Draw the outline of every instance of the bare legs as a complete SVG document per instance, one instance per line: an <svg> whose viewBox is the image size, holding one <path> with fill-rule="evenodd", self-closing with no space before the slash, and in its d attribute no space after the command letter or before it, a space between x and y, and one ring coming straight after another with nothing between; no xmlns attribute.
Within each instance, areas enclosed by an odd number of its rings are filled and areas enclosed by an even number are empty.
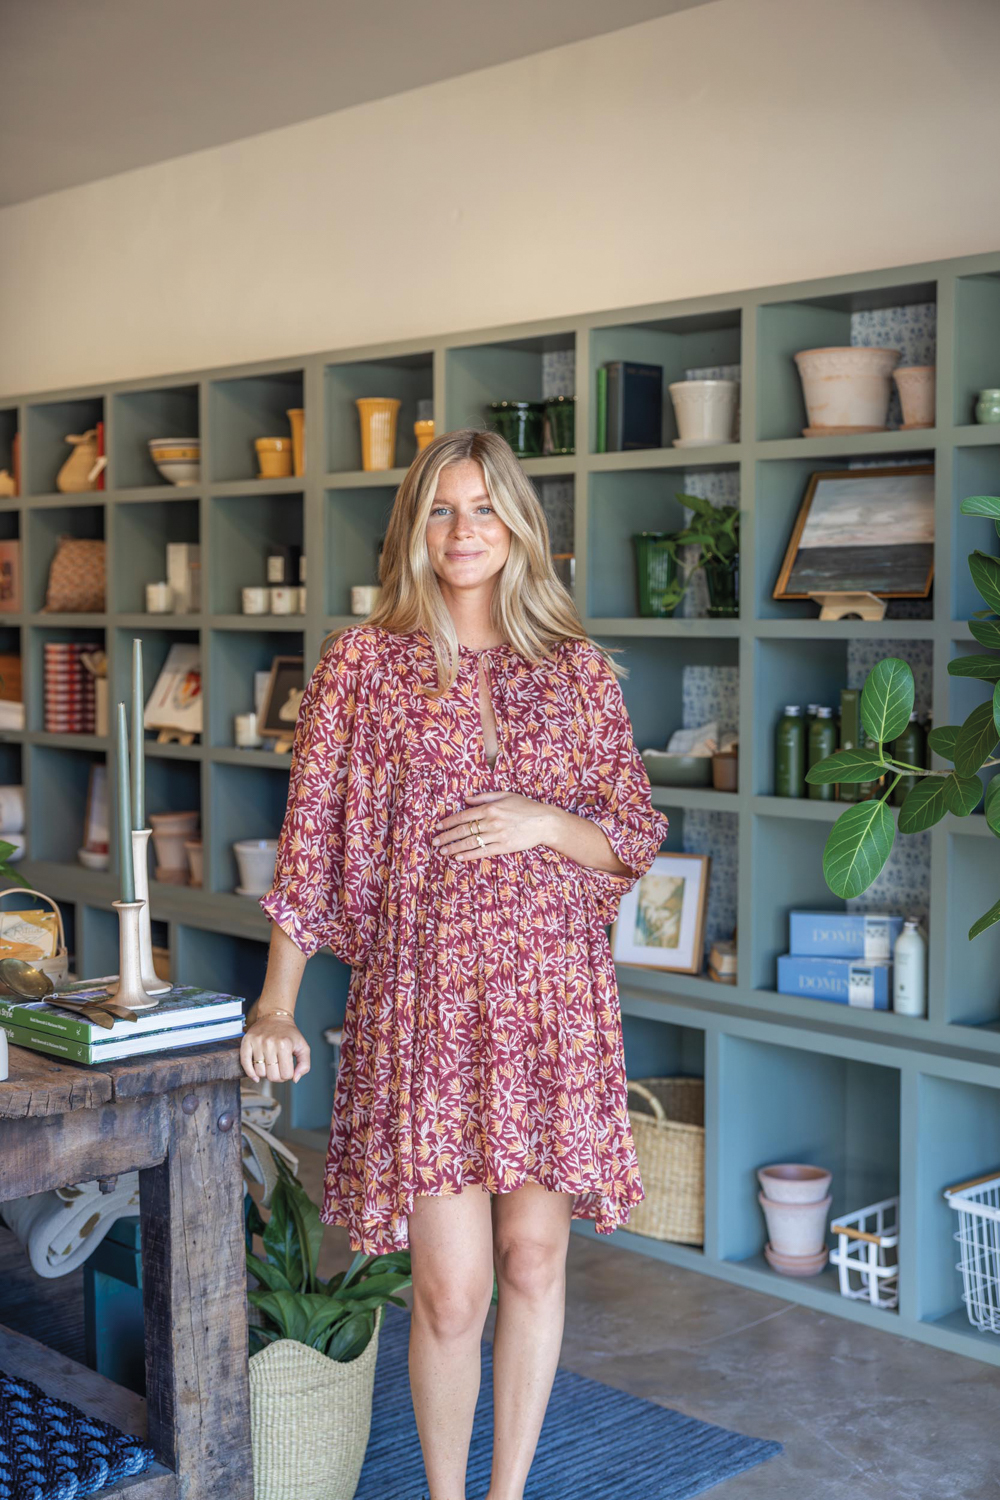
<svg viewBox="0 0 1000 1500"><path fill-rule="evenodd" d="M432 1500L465 1500L465 1473L474 1413L480 1385L480 1341L491 1297L495 1264L499 1294L493 1349L494 1403L494 1453L488 1500L521 1500L550 1394L562 1339L565 1302L565 1264L573 1197L530 1184L492 1199L482 1188L465 1188L461 1194L440 1198L417 1196L409 1224L414 1296L409 1365L415 1412Z"/></svg>

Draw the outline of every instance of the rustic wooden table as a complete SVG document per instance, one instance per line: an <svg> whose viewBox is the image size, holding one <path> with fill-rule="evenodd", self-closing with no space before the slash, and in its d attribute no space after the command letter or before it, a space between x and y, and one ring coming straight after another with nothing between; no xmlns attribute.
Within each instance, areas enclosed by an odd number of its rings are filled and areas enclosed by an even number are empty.
<svg viewBox="0 0 1000 1500"><path fill-rule="evenodd" d="M0 1327L0 1366L149 1441L158 1462L145 1474L101 1493L104 1500L253 1500L247 1361L247 1322L238 1039L200 1048L127 1060L94 1070L11 1046L9 1079L0 1083L0 1201L139 1169L147 1395L145 1401L40 1344Z"/></svg>

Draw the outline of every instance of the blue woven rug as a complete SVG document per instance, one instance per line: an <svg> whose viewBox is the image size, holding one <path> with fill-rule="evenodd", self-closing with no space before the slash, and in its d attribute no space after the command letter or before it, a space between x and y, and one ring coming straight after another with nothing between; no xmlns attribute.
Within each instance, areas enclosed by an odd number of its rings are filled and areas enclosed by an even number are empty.
<svg viewBox="0 0 1000 1500"><path fill-rule="evenodd" d="M153 1460L152 1449L101 1420L90 1417L70 1403L54 1399L29 1380L15 1379L0 1371L0 1500L72 1500L97 1493L118 1480L144 1472Z"/></svg>
<svg viewBox="0 0 1000 1500"><path fill-rule="evenodd" d="M525 1490L525 1500L687 1500L783 1451L780 1443L755 1439L697 1420L559 1368ZM427 1500L426 1478L409 1388L408 1357L410 1313L390 1305L385 1308L377 1358L371 1434L355 1500ZM467 1493L474 1500L482 1500L488 1490L492 1455L492 1345L482 1341L482 1385L475 1415L467 1476Z"/></svg>

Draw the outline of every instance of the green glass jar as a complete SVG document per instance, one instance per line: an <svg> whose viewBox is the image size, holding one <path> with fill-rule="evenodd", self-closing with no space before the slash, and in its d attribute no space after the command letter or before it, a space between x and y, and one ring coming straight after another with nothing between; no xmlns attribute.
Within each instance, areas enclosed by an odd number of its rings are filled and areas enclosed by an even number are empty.
<svg viewBox="0 0 1000 1500"><path fill-rule="evenodd" d="M894 759L927 769L927 747L925 730L915 711L910 716L909 724L893 744L891 753ZM903 776L896 785L891 797L892 803L897 806L902 804L909 791L916 786L921 778L914 776Z"/></svg>
<svg viewBox="0 0 1000 1500"><path fill-rule="evenodd" d="M809 768L825 759L837 749L838 736L832 708L816 705L814 714L808 728L807 759ZM813 800L835 800L836 788L834 782L825 784L807 784L807 796Z"/></svg>
<svg viewBox="0 0 1000 1500"><path fill-rule="evenodd" d="M1000 423L1000 388L989 388L979 391L975 409L975 417L978 424L993 424Z"/></svg>
<svg viewBox="0 0 1000 1500"><path fill-rule="evenodd" d="M500 400L491 402L487 409L493 429L505 439L518 459L542 456L545 409L544 402L533 402Z"/></svg>
<svg viewBox="0 0 1000 1500"><path fill-rule="evenodd" d="M775 796L802 798L805 789L806 745L805 723L800 706L786 706L777 726L775 741Z"/></svg>
<svg viewBox="0 0 1000 1500"><path fill-rule="evenodd" d="M677 571L676 559L668 544L675 534L664 531L646 531L632 535L635 552L637 573L638 613L642 617L672 617L677 604L666 604L665 599L666 593L675 582Z"/></svg>
<svg viewBox="0 0 1000 1500"><path fill-rule="evenodd" d="M549 432L550 453L554 455L572 455L575 451L575 398L567 396L549 397L544 403Z"/></svg>
<svg viewBox="0 0 1000 1500"><path fill-rule="evenodd" d="M738 587L738 555L726 562L714 560L706 561L704 568L708 597L707 613L710 618L731 618L739 615Z"/></svg>

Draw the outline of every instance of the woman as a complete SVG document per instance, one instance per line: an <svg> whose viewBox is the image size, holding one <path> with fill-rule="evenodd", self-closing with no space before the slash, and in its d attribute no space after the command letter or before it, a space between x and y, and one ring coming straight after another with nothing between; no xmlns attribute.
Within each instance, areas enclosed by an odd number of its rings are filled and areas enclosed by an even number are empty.
<svg viewBox="0 0 1000 1500"><path fill-rule="evenodd" d="M309 1049L292 1016L306 958L324 945L353 967L333 1109L321 1218L348 1227L352 1248L378 1253L410 1247L413 1279L409 1369L431 1500L464 1500L466 1462L480 1377L480 1339L497 1274L499 1296L493 1349L495 1442L490 1500L520 1500L549 1396L562 1338L570 1218L590 1218L609 1234L643 1195L627 1113L620 1011L606 929L624 892L649 868L668 827L655 809L611 661L589 638L551 563L545 514L508 445L495 434L463 429L437 438L412 464L396 497L382 552L380 602L372 617L335 638L308 682L296 727L288 803L271 891L260 901L274 925L265 984L240 1052L249 1077L298 1080L309 1068Z"/></svg>

